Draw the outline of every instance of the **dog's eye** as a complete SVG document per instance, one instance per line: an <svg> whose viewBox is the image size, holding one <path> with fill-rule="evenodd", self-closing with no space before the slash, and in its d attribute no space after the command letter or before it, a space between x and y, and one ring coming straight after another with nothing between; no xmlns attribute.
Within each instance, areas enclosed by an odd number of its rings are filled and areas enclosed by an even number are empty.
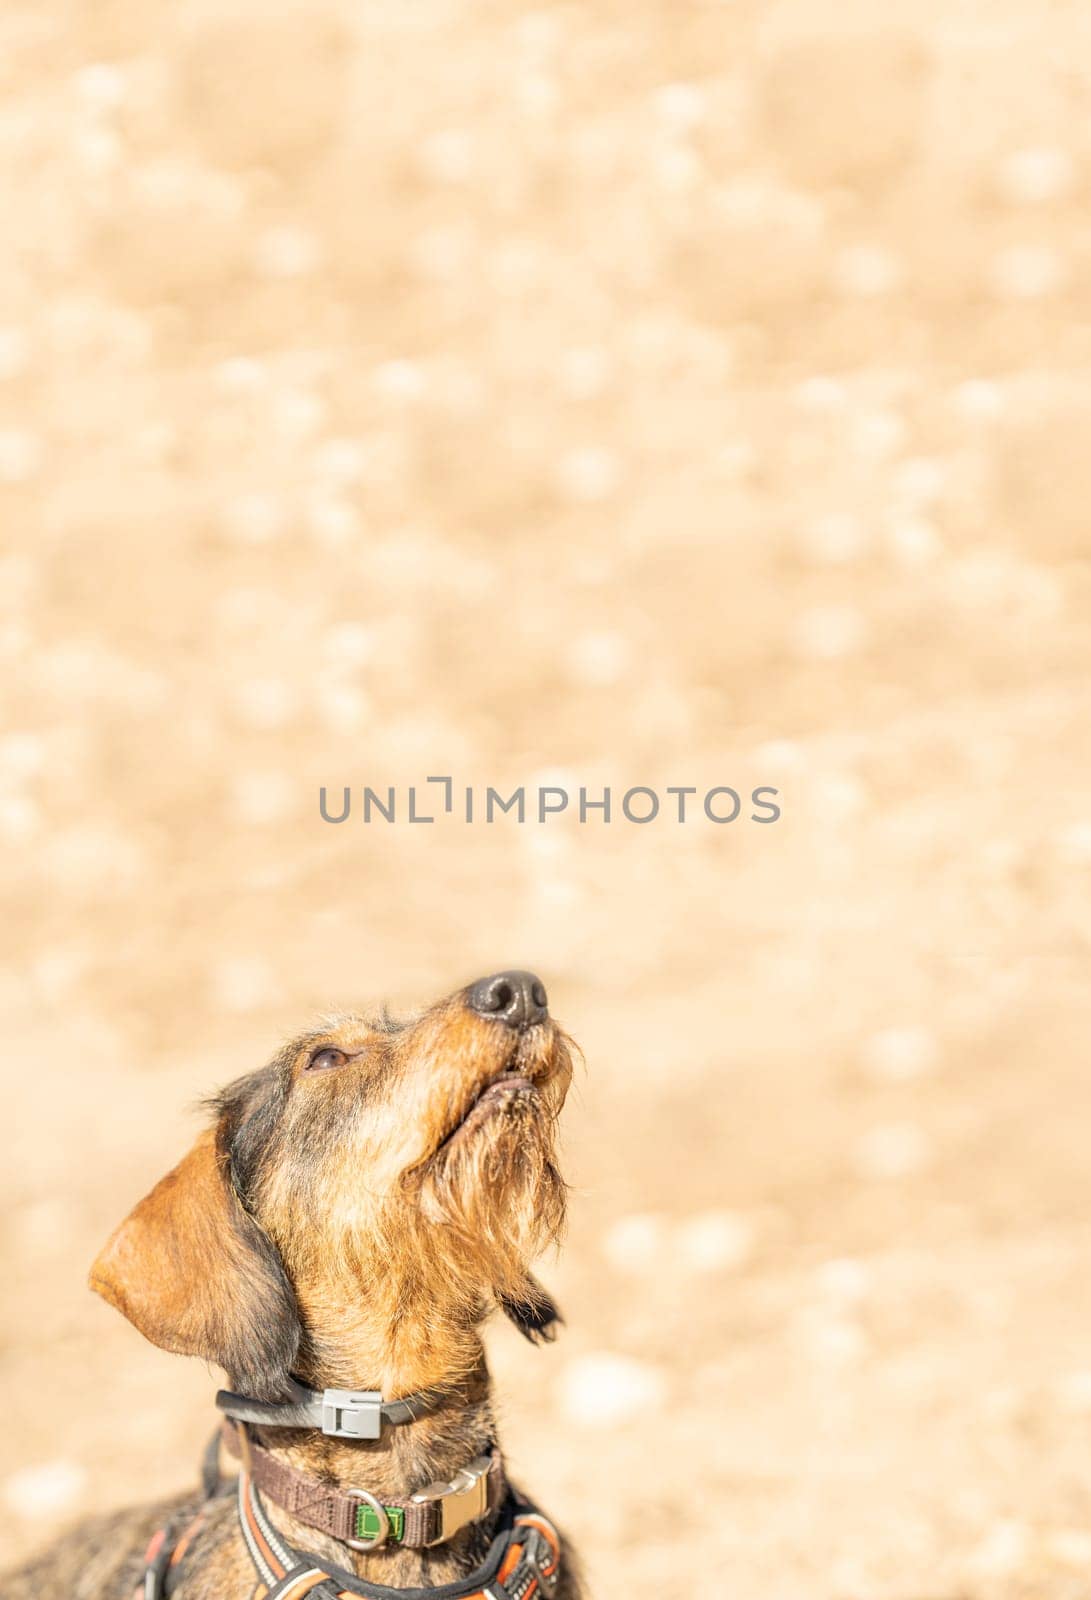
<svg viewBox="0 0 1091 1600"><path fill-rule="evenodd" d="M309 1059L306 1071L324 1071L342 1066L349 1058L345 1052L332 1047L322 1047L314 1052Z"/></svg>

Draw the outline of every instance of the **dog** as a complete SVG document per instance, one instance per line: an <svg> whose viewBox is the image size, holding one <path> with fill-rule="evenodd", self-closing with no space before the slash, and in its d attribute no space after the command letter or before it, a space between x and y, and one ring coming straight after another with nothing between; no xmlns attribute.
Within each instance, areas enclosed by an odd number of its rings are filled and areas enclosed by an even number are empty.
<svg viewBox="0 0 1091 1600"><path fill-rule="evenodd" d="M291 1041L267 1066L238 1079L209 1102L211 1126L115 1231L92 1267L90 1285L154 1344L222 1367L229 1386L216 1397L223 1419L204 1465L201 1488L159 1504L87 1521L0 1586L4 1600L346 1600L404 1594L441 1600L581 1600L582 1586L572 1545L506 1476L496 1434L480 1327L497 1306L534 1342L553 1337L560 1314L530 1270L533 1257L562 1234L567 1194L556 1156L556 1125L572 1076L572 1042L549 1016L545 989L534 974L512 970L481 979L408 1020L348 1015ZM240 1459L237 1479L220 1475L222 1445Z"/></svg>

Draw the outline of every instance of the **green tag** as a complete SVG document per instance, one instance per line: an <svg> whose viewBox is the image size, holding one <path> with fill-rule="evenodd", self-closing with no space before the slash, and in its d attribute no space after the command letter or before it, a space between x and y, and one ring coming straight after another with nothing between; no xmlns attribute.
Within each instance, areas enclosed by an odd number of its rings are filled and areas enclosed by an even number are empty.
<svg viewBox="0 0 1091 1600"><path fill-rule="evenodd" d="M375 1539L380 1534L380 1523L378 1515L374 1508L361 1502L356 1509L356 1538L363 1540ZM404 1534L405 1513L403 1508L385 1507L390 1529L390 1538L400 1543Z"/></svg>

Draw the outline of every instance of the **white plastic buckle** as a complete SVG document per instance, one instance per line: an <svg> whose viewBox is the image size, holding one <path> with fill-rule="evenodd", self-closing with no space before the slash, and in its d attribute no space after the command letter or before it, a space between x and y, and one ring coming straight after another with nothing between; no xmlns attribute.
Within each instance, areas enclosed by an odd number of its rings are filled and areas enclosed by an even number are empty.
<svg viewBox="0 0 1091 1600"><path fill-rule="evenodd" d="M381 1436L382 1412L382 1394L377 1391L355 1391L328 1389L323 1391L321 1431L326 1435L341 1438L378 1440Z"/></svg>

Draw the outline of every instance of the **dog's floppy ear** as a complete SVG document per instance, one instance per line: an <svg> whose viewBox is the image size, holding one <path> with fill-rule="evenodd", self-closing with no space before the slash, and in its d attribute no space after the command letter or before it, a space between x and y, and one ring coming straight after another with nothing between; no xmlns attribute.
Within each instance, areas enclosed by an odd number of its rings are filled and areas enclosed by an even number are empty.
<svg viewBox="0 0 1091 1600"><path fill-rule="evenodd" d="M564 1319L552 1298L537 1280L527 1273L523 1292L518 1296L502 1296L499 1303L502 1310L525 1337L534 1344L548 1343L555 1339Z"/></svg>
<svg viewBox="0 0 1091 1600"><path fill-rule="evenodd" d="M146 1338L168 1351L201 1357L224 1368L232 1385L253 1398L278 1400L287 1390L287 1379L297 1353L301 1330L295 1298L276 1249L243 1207L230 1184L227 1155L217 1147L215 1129L204 1132L184 1159L154 1187L113 1234L91 1270L90 1286L131 1321Z"/></svg>

